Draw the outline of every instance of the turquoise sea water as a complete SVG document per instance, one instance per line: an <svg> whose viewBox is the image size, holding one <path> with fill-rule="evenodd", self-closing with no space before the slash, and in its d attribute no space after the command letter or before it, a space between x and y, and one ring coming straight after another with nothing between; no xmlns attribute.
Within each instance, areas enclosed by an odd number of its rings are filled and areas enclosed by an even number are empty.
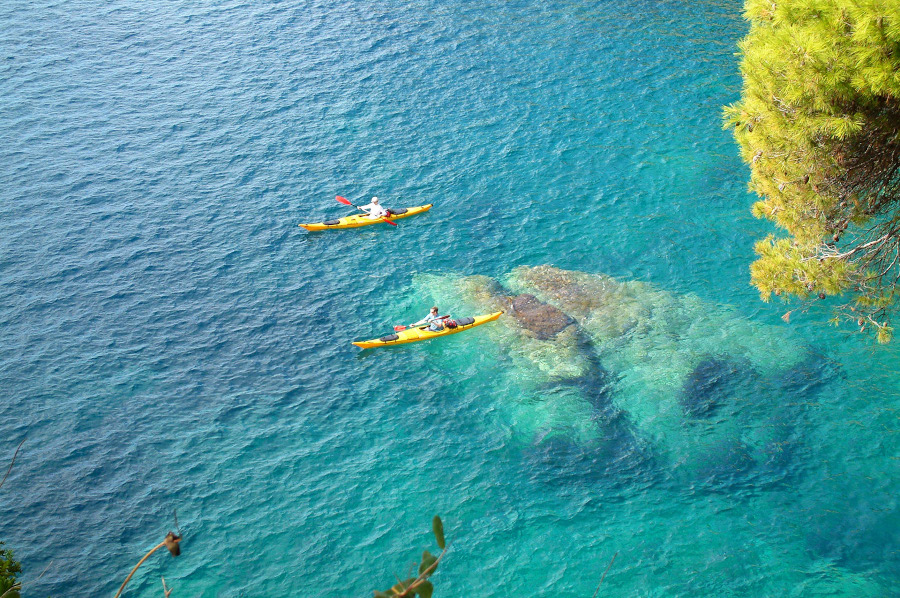
<svg viewBox="0 0 900 598"><path fill-rule="evenodd" d="M889 596L900 586L900 486L898 476L899 351L824 325L827 307L782 323L783 306L762 304L747 281L753 241L772 229L749 215L748 172L720 121L720 108L740 94L735 44L745 30L738 1L434 2L28 2L0 3L0 462L27 439L0 496L0 536L24 563L25 597L112 595L135 561L170 529L175 507L185 536L181 558L155 557L134 577L126 596L159 596L163 574L177 596L362 596L391 584L432 543L430 516L441 513L452 548L434 579L439 596L591 596L614 553L600 596ZM485 275L515 287L515 267L546 265L648 285L638 326L604 344L591 327L596 310L580 319L579 376L559 376L556 344L539 355L503 321L433 343L360 353L349 341L379 336L452 296L458 276ZM311 235L296 224L346 214L335 194L362 201L376 194L389 206L436 204L431 213L388 226ZM683 414L660 408L690 399Z"/></svg>

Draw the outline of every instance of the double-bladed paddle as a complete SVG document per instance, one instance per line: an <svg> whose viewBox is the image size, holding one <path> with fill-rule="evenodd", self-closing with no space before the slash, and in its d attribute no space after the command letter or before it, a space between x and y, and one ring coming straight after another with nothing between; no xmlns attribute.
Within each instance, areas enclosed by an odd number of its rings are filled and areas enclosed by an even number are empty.
<svg viewBox="0 0 900 598"><path fill-rule="evenodd" d="M336 198L337 201L343 204L352 206L364 212L368 213L360 207L343 197L338 195ZM390 220L385 217L380 217L383 221L393 226L398 226L396 223Z"/></svg>

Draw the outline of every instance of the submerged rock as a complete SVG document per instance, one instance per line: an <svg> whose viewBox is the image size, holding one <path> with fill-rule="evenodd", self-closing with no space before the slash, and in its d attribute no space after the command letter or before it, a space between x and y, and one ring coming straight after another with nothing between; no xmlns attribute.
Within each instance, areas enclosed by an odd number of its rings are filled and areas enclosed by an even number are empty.
<svg viewBox="0 0 900 598"><path fill-rule="evenodd" d="M507 282L514 291L522 293L533 293L542 300L557 307L583 325L590 323L593 335L601 339L607 339L619 337L635 327L642 317L647 315L635 299L633 291L629 286L604 275L589 275L563 270L551 266L518 267L509 274Z"/></svg>
<svg viewBox="0 0 900 598"><path fill-rule="evenodd" d="M605 275L563 270L552 266L517 267L508 275L507 286L516 293L530 293L576 319L597 346L601 353L608 352L613 359L623 347L631 352L622 358L625 363L655 357L655 353L666 352L674 359L672 366L680 369L683 375L692 370L705 356L718 354L744 358L766 374L782 371L796 364L805 357L806 351L789 337L784 328L755 324L731 308L706 302L692 294L676 295L639 281L621 281ZM662 359L655 365L664 366Z"/></svg>
<svg viewBox="0 0 900 598"><path fill-rule="evenodd" d="M531 332L540 340L551 340L568 327L573 326L575 321L557 308L540 301L533 295L528 293L506 298L505 302L510 315L515 318L518 324L527 331Z"/></svg>
<svg viewBox="0 0 900 598"><path fill-rule="evenodd" d="M485 327L484 334L491 336L520 367L519 377L533 380L538 385L550 380L559 381L587 377L595 365L595 359L585 351L586 345L573 319L554 306L543 303L533 296L513 295L495 279L479 275L462 277L429 275L419 275L414 280L417 296L427 296L440 305L455 305L471 314L484 313L501 310L508 313L495 322Z"/></svg>
<svg viewBox="0 0 900 598"><path fill-rule="evenodd" d="M621 281L605 275L563 270L552 266L516 267L503 282L512 292L530 294L573 317L594 348L601 365L616 382L612 397L616 406L626 412L638 432L667 457L673 470L691 478L716 480L717 484L751 474L755 466L769 462L767 447L786 441L787 428L769 424L770 419L787 408L778 378L802 361L808 352L782 328L754 323L729 307L706 302L693 295L676 295L639 281ZM722 451L725 446L742 449Z"/></svg>
<svg viewBox="0 0 900 598"><path fill-rule="evenodd" d="M900 574L900 536L897 532L900 521L900 506L893 502L885 503L883 493L871 491L871 479L854 472L842 477L839 510L828 508L828 499L821 496L804 497L803 502L813 507L803 514L807 549L819 558L854 572L869 572L880 567ZM833 487L829 496L835 496Z"/></svg>
<svg viewBox="0 0 900 598"><path fill-rule="evenodd" d="M755 373L749 365L724 357L710 357L701 361L689 375L682 386L679 398L685 413L692 417L710 417L719 408L729 402L735 392L739 392L752 383Z"/></svg>
<svg viewBox="0 0 900 598"><path fill-rule="evenodd" d="M511 436L527 443L544 442L557 437L565 437L581 443L593 444L605 436L596 422L596 397L584 395L584 381L604 376L597 369L597 362L574 320L555 307L544 303L532 295L513 294L494 279L483 276L418 275L413 280L414 295L419 301L426 298L441 306L453 306L454 311L464 316L501 310L508 312L497 321L481 328L481 334L495 343L499 359L508 360L508 365L499 368L496 383L504 386L509 399L496 407L501 427L508 430Z"/></svg>
<svg viewBox="0 0 900 598"><path fill-rule="evenodd" d="M638 281L621 281L605 275L568 271L550 266L518 267L500 281L483 276L418 275L414 280L414 301L428 301L472 314L503 310L507 314L481 330L497 349L497 358L507 362L497 368L496 383L504 388L502 404L497 406L498 423L513 436L535 444L558 438L592 447L630 437L636 446L652 447L655 462L673 474L720 490L749 481L779 483L791 470L781 457L791 454L774 449L795 444L791 422L800 416L785 398L785 379L808 354L783 328L754 323L729 307L706 302L693 295L676 295ZM614 431L603 421L628 421Z"/></svg>

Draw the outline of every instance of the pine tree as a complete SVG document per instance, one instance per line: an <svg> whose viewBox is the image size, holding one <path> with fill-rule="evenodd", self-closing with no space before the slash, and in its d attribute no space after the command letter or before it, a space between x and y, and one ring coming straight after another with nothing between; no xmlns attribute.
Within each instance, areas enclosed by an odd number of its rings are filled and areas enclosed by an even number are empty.
<svg viewBox="0 0 900 598"><path fill-rule="evenodd" d="M0 596L7 598L19 598L20 595L17 589L19 585L16 580L16 575L22 571L21 566L18 562L14 560L12 551L7 549L2 549L3 543L0 541Z"/></svg>
<svg viewBox="0 0 900 598"><path fill-rule="evenodd" d="M757 260L751 265L751 280L767 302L773 294L801 300L801 307L830 295L843 295L847 301L837 307L833 323L851 319L860 329L874 331L880 343L891 339L890 317L898 305L900 270L900 0L745 0L745 17L752 23L748 35L739 43L743 89L740 101L725 108L726 127L731 127L751 170L750 188L763 198L753 206L754 215L772 220L787 231L787 236L770 236L756 243Z"/></svg>

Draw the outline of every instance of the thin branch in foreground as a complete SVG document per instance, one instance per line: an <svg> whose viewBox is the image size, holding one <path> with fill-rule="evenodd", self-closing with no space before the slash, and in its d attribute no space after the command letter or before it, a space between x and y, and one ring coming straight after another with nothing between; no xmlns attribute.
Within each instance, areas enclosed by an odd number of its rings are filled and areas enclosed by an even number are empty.
<svg viewBox="0 0 900 598"><path fill-rule="evenodd" d="M180 528L180 527L177 516L177 509L173 509L174 521L177 534L178 537L183 537L183 534Z"/></svg>
<svg viewBox="0 0 900 598"><path fill-rule="evenodd" d="M17 591L22 589L25 584L21 582L17 582L3 593L0 598L4 598L8 596L12 591ZM38 576L38 577L33 580L28 581L27 583L30 584L34 583L41 579L48 570L49 570L53 563L53 561L51 561Z"/></svg>
<svg viewBox="0 0 900 598"><path fill-rule="evenodd" d="M618 554L618 550L613 556L606 569L602 575L594 594L593 594L592 598L596 598L597 595L604 579L614 562Z"/></svg>
<svg viewBox="0 0 900 598"><path fill-rule="evenodd" d="M11 471L15 461L18 453L21 447L24 443L26 439L22 438L24 439L20 442L15 451L8 469L2 480L0 480L0 487L2 487L5 482Z"/></svg>
<svg viewBox="0 0 900 598"><path fill-rule="evenodd" d="M177 556L181 553L179 543L183 538L170 531L162 542L151 549L138 562L125 579L114 598L119 598L128 583L134 574L143 563L155 552L162 547L166 547L173 556Z"/></svg>

